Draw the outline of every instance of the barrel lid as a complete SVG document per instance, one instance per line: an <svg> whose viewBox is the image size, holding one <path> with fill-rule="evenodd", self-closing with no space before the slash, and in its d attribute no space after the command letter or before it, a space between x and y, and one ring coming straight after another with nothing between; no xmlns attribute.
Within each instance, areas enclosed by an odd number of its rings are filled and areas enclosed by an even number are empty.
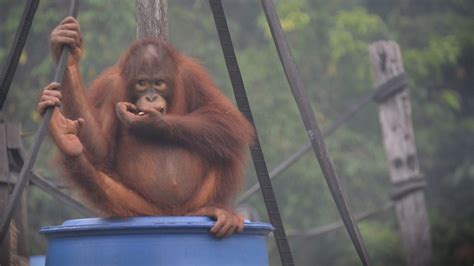
<svg viewBox="0 0 474 266"><path fill-rule="evenodd" d="M67 233L69 232L74 233L82 232L80 233L95 232L118 231L137 232L144 231L168 232L177 233L200 232L207 233L214 224L216 222L208 217L200 216L155 216L151 217L134 217L121 219L111 218L91 218L68 220L61 225L45 227L41 229L40 233L46 234ZM257 222L251 222L245 219L244 226L244 234L262 234L266 235L270 232L274 230L273 226L267 223Z"/></svg>

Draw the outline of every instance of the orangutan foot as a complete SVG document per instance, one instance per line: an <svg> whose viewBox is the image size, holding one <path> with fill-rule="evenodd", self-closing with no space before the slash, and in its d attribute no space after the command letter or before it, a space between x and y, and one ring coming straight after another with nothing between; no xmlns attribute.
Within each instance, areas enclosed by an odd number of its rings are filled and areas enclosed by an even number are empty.
<svg viewBox="0 0 474 266"><path fill-rule="evenodd" d="M244 227L244 218L237 214L232 211L221 208L216 207L212 207L203 207L195 211L188 213L189 216L194 215L201 215L210 217L216 220L216 221L210 232L214 234L218 237L225 237L229 236L235 232L242 232Z"/></svg>
<svg viewBox="0 0 474 266"><path fill-rule="evenodd" d="M57 145L59 149L64 155L72 157L76 157L80 155L83 150L83 146L79 139L77 135L84 121L81 117L77 120L71 120L64 117L58 108L54 108L49 128L50 133Z"/></svg>

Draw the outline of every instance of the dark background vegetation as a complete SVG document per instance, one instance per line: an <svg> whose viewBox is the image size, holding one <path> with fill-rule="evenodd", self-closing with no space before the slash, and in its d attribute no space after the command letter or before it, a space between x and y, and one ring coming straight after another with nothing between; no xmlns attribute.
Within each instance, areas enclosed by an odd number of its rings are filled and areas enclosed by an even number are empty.
<svg viewBox="0 0 474 266"><path fill-rule="evenodd" d="M426 194L433 244L435 265L472 265L474 258L474 152L474 92L473 83L474 41L474 2L470 0L433 0L429 1L389 0L275 0L285 31L321 127L326 127L354 101L372 90L372 76L367 47L371 42L383 39L396 40L401 47L405 68L408 73L413 110L413 118L420 163L428 184ZM308 140L269 33L259 1L241 0L226 0L224 4L262 145L270 169L289 156ZM379 126L376 106L372 104L327 140L328 148L338 173L343 179L354 213L381 206L389 201L390 186ZM41 89L52 80L54 70L48 47L48 40L51 30L67 13L69 2L62 0L42 0L40 5L1 117L8 122L20 123L25 133L34 132L40 120L35 111L36 100ZM79 14L85 50L80 68L87 84L105 68L115 63L121 52L134 40L136 32L134 1L82 0ZM337 221L339 216L313 154L309 153L273 183L287 230L311 228ZM232 98L231 88L207 1L169 1L170 40L184 53L198 58L209 70L226 95ZM346 232L341 230L310 239L290 239L297 265L358 265L358 258ZM358 223L374 265L403 265L397 223L392 209ZM32 254L45 254L45 239L37 233L40 227L60 223L64 220L81 217L40 190L28 188ZM0 64L4 64L26 1L0 0ZM49 142L44 143L36 168L39 173L52 177L58 176L54 162L55 147ZM266 214L259 193L248 202L266 219ZM278 264L278 257L271 238L269 242L272 264ZM248 186L256 181L254 171L249 165ZM31 144L32 138L26 133L24 138L25 148Z"/></svg>

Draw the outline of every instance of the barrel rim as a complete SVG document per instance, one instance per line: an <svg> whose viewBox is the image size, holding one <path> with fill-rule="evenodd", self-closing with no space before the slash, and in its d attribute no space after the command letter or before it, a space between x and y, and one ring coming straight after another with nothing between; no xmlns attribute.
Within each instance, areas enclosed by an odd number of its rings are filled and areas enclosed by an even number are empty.
<svg viewBox="0 0 474 266"><path fill-rule="evenodd" d="M113 218L88 218L68 220L60 225L43 227L39 232L43 234L48 235L71 233L72 234L93 232L94 234L99 233L121 232L126 233L154 232L161 233L209 233L210 228L214 225L215 221L208 217L200 216L154 216L150 217ZM259 222L251 222L245 219L243 234L258 234L267 235L275 229L271 224Z"/></svg>

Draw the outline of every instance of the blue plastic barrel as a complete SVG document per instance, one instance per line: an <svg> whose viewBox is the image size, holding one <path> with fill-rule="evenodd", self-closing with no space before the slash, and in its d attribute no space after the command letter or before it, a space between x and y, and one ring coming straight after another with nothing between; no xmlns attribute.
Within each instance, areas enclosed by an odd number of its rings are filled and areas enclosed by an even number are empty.
<svg viewBox="0 0 474 266"><path fill-rule="evenodd" d="M35 256L30 256L29 259L29 265L32 266L45 266L45 256L39 255Z"/></svg>
<svg viewBox="0 0 474 266"><path fill-rule="evenodd" d="M41 231L48 239L48 249L46 257L46 265L52 266L61 265L85 265L89 266L96 265L196 265L268 265L268 258L265 237L274 229L270 224L255 222L245 222L243 233L238 233L226 238L218 238L208 232L215 222L207 217L136 217L127 219L106 219L96 218L69 220L58 226L45 227Z"/></svg>

